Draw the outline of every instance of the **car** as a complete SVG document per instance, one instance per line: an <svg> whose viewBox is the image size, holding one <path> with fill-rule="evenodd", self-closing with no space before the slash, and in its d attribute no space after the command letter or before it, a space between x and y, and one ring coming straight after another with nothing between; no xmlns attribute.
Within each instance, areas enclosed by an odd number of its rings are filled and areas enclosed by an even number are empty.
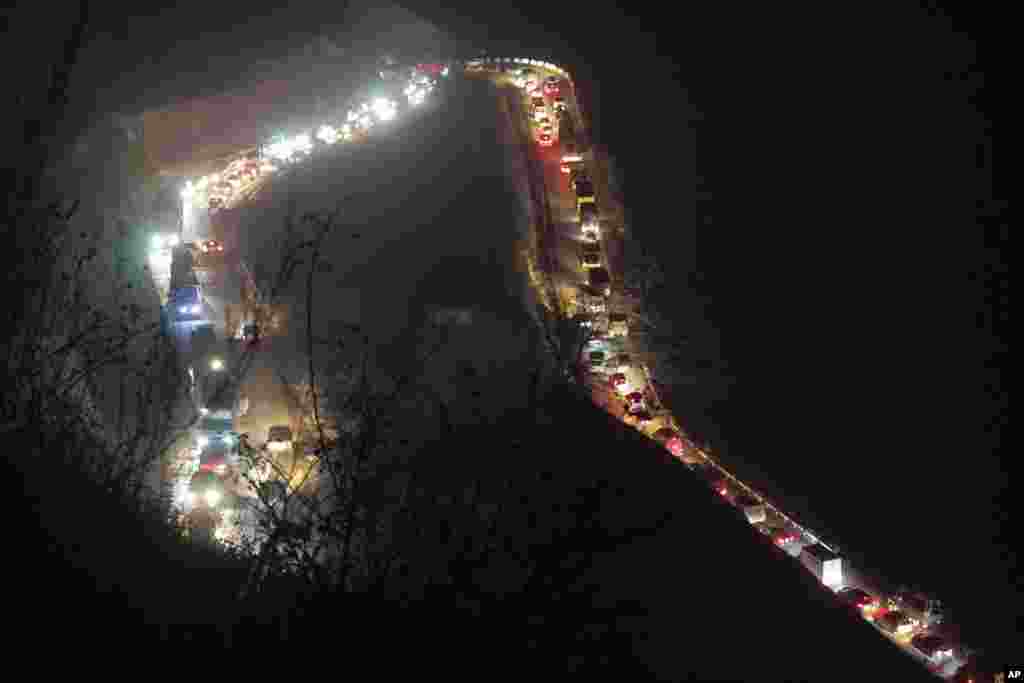
<svg viewBox="0 0 1024 683"><path fill-rule="evenodd" d="M848 586L837 592L837 596L845 603L854 607L862 609L879 606L878 600L863 590L853 587Z"/></svg>
<svg viewBox="0 0 1024 683"><path fill-rule="evenodd" d="M169 297L168 305L173 311L176 317L190 317L194 318L202 315L203 307L203 295L201 287L197 285L190 285L171 290Z"/></svg>
<svg viewBox="0 0 1024 683"><path fill-rule="evenodd" d="M646 408L635 413L627 413L624 417L629 422L635 422L637 427L653 420L653 416Z"/></svg>
<svg viewBox="0 0 1024 683"><path fill-rule="evenodd" d="M730 500L734 494L727 480L718 476L710 482L712 490L727 500Z"/></svg>
<svg viewBox="0 0 1024 683"><path fill-rule="evenodd" d="M224 252L224 245L217 240L210 239L200 243L200 250L205 254L218 254Z"/></svg>
<svg viewBox="0 0 1024 683"><path fill-rule="evenodd" d="M552 136L548 134L543 133L538 136L538 143L542 146L547 147L553 145L553 140Z"/></svg>
<svg viewBox="0 0 1024 683"><path fill-rule="evenodd" d="M923 615L928 611L929 601L927 597L921 594L906 590L901 590L888 598L888 607L891 609L898 609L912 615Z"/></svg>
<svg viewBox="0 0 1024 683"><path fill-rule="evenodd" d="M891 635L905 635L913 632L916 621L904 613L894 610L886 613L874 621L882 630Z"/></svg>
<svg viewBox="0 0 1024 683"><path fill-rule="evenodd" d="M200 470L211 472L222 475L227 472L229 461L229 454L230 446L222 440L212 441L202 450L200 456Z"/></svg>
<svg viewBox="0 0 1024 683"><path fill-rule="evenodd" d="M286 425L277 425L269 427L266 443L269 450L286 450L292 448L292 431L290 427Z"/></svg>
<svg viewBox="0 0 1024 683"><path fill-rule="evenodd" d="M594 188L593 183L587 175L583 174L575 178L571 178L572 187L578 198L578 199L582 200L587 198L592 199L594 198Z"/></svg>
<svg viewBox="0 0 1024 683"><path fill-rule="evenodd" d="M185 242L172 249L172 268L181 268L186 270L193 268L198 250L197 244L191 242Z"/></svg>
<svg viewBox="0 0 1024 683"><path fill-rule="evenodd" d="M577 303L580 310L593 314L599 314L606 312L606 302L603 296L585 285L580 285Z"/></svg>
<svg viewBox="0 0 1024 683"><path fill-rule="evenodd" d="M795 530L783 528L785 529L777 529L772 532L771 537L773 542L780 547L785 547L797 542L800 538L800 536Z"/></svg>
<svg viewBox="0 0 1024 683"><path fill-rule="evenodd" d="M618 372L611 375L609 379L609 384L611 388L622 391L627 387L627 378L625 374L620 372Z"/></svg>
<svg viewBox="0 0 1024 683"><path fill-rule="evenodd" d="M578 216L581 226L581 230L585 231L589 230L599 232L599 216L596 204L590 202L578 205Z"/></svg>
<svg viewBox="0 0 1024 683"><path fill-rule="evenodd" d="M951 659L954 655L954 648L947 639L940 635L923 633L914 636L911 640L911 647L926 658L933 662L939 662L945 659Z"/></svg>
<svg viewBox="0 0 1024 683"><path fill-rule="evenodd" d="M210 508L231 507L233 500L222 479L215 472L208 470L200 470L195 473L189 483L189 498L192 503Z"/></svg>
<svg viewBox="0 0 1024 683"><path fill-rule="evenodd" d="M646 404L642 392L635 391L626 395L627 411L631 414L636 414L646 410Z"/></svg>
<svg viewBox="0 0 1024 683"><path fill-rule="evenodd" d="M260 346L261 339L260 328L258 324L254 323L249 323L242 326L240 341L245 345L252 348Z"/></svg>
<svg viewBox="0 0 1024 683"><path fill-rule="evenodd" d="M601 267L602 264L600 251L581 251L579 259L581 267L585 269Z"/></svg>

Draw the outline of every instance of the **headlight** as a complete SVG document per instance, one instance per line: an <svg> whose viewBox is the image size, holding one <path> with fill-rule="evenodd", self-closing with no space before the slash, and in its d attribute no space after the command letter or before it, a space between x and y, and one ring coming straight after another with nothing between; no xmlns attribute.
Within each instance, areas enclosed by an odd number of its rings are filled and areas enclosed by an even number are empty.
<svg viewBox="0 0 1024 683"><path fill-rule="evenodd" d="M229 435L225 435L224 437L223 435L223 441L228 445L233 445L234 441L233 437Z"/></svg>
<svg viewBox="0 0 1024 683"><path fill-rule="evenodd" d="M215 467L217 474L224 474L226 471L226 465L224 464L220 464ZM214 505L217 503L213 503L210 505Z"/></svg>
<svg viewBox="0 0 1024 683"><path fill-rule="evenodd" d="M183 314L185 314L189 313L190 306L183 306L179 308L179 312Z"/></svg>
<svg viewBox="0 0 1024 683"><path fill-rule="evenodd" d="M200 436L199 438L198 436L198 443L200 447L205 447L209 444L209 440L208 438L204 436Z"/></svg>
<svg viewBox="0 0 1024 683"><path fill-rule="evenodd" d="M219 491L212 489L205 491L204 497L207 504L211 507L216 507L222 499L222 495Z"/></svg>
<svg viewBox="0 0 1024 683"><path fill-rule="evenodd" d="M195 494L190 491L186 491L183 497L186 504L190 506L195 503Z"/></svg>
<svg viewBox="0 0 1024 683"><path fill-rule="evenodd" d="M180 240L178 235L170 235L168 238L168 242L169 246L173 247L178 246Z"/></svg>
<svg viewBox="0 0 1024 683"><path fill-rule="evenodd" d="M209 411L207 408L203 407L201 408L200 409L200 413L203 415L207 415Z"/></svg>
<svg viewBox="0 0 1024 683"><path fill-rule="evenodd" d="M153 235L151 242L152 246L156 249L160 249L163 245L163 240L162 236L158 235Z"/></svg>
<svg viewBox="0 0 1024 683"><path fill-rule="evenodd" d="M194 314L198 314L199 313L201 309L200 305L196 304L191 306L190 311L190 312Z"/></svg>

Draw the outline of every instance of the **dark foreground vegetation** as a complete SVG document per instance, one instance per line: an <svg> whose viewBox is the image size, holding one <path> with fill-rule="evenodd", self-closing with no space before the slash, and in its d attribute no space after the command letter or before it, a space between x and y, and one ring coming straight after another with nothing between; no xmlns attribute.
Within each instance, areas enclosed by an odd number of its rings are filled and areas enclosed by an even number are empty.
<svg viewBox="0 0 1024 683"><path fill-rule="evenodd" d="M18 494L9 500L8 585L26 597L15 611L20 633L59 635L63 647L87 649L104 644L134 648L174 641L206 650L251 648L284 640L299 646L333 645L344 659L415 670L503 676L508 671L550 673L599 668L641 679L690 680L928 680L923 670L838 605L812 578L771 547L687 471L639 435L607 418L564 386L541 401L543 423L514 416L499 424L461 427L415 455L418 482L392 549L401 561L358 590L343 592L297 580L271 579L245 600L235 599L247 576L247 562L182 539L155 508L141 508L136 497L107 490L73 463L82 447L71 438L26 441L5 448L4 478Z"/></svg>

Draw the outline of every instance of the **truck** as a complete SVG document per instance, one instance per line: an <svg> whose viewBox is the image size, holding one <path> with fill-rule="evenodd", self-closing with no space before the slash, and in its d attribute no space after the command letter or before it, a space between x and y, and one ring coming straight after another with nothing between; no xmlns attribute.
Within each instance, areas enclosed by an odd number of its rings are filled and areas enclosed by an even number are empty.
<svg viewBox="0 0 1024 683"><path fill-rule="evenodd" d="M621 313L611 313L609 316L609 337L624 337L628 336L628 315Z"/></svg>
<svg viewBox="0 0 1024 683"><path fill-rule="evenodd" d="M844 582L843 562L841 557L820 543L815 544L804 547L799 556L801 564L811 572L821 583L830 588L837 590L843 586Z"/></svg>
<svg viewBox="0 0 1024 683"><path fill-rule="evenodd" d="M595 204L596 200L593 182L589 178L581 177L576 180L573 186L577 199L577 208L579 210L583 206L587 204Z"/></svg>
<svg viewBox="0 0 1024 683"><path fill-rule="evenodd" d="M600 292L586 285L582 285L579 289L578 296L576 300L577 308L585 312L593 314L602 313L606 311L606 303L604 298Z"/></svg>
<svg viewBox="0 0 1024 683"><path fill-rule="evenodd" d="M593 232L595 237L599 238L600 234L599 227L599 216L595 203L584 203L577 206L577 213L581 228L582 233Z"/></svg>
<svg viewBox="0 0 1024 683"><path fill-rule="evenodd" d="M767 511L764 504L749 495L741 495L736 501L736 505L743 513L747 521L752 525L764 522L767 518Z"/></svg>

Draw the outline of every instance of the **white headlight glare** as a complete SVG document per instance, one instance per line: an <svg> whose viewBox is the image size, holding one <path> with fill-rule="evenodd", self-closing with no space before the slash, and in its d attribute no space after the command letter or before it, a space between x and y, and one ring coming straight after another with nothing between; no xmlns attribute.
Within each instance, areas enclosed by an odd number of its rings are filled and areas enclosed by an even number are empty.
<svg viewBox="0 0 1024 683"><path fill-rule="evenodd" d="M209 440L208 438L204 436L200 436L198 439L198 444L199 442L200 447L204 447L208 445L209 444Z"/></svg>
<svg viewBox="0 0 1024 683"><path fill-rule="evenodd" d="M211 507L216 507L221 500L221 494L217 491L212 489L205 492L205 497L207 504Z"/></svg>

